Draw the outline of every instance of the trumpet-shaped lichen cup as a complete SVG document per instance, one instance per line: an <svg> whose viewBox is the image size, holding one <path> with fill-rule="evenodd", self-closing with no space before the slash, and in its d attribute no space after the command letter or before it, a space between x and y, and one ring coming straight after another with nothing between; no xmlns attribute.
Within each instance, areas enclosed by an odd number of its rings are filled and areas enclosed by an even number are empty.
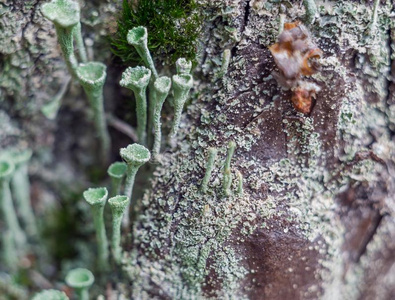
<svg viewBox="0 0 395 300"><path fill-rule="evenodd" d="M77 268L68 272L68 273L65 279L67 285L74 289L77 295L79 300L89 300L89 290L92 285L94 282L94 276L90 270L83 268Z"/></svg>
<svg viewBox="0 0 395 300"><path fill-rule="evenodd" d="M111 208L112 214L112 238L111 242L114 260L118 263L120 263L121 259L122 250L121 245L121 224L123 216L125 212L129 205L130 201L129 197L122 195L117 195L117 196L110 198L108 202Z"/></svg>
<svg viewBox="0 0 395 300"><path fill-rule="evenodd" d="M136 177L137 172L141 166L150 160L151 156L150 151L145 147L141 145L137 144L132 144L120 149L120 155L127 165L127 175L125 185L124 195L128 196L132 203L132 193L135 180L135 175ZM129 204L126 211L124 215L123 222L126 227L129 223L129 208L130 204Z"/></svg>
<svg viewBox="0 0 395 300"><path fill-rule="evenodd" d="M110 149L110 138L106 122L104 111L103 88L106 78L106 66L99 62L90 62L85 64L80 64L76 70L77 77L85 92L89 100L91 106L94 112L94 119L95 123L102 145L102 158L107 161Z"/></svg>
<svg viewBox="0 0 395 300"><path fill-rule="evenodd" d="M108 243L104 221L103 217L104 209L108 195L107 189L102 187L103 188L90 188L83 193L83 196L87 203L91 206L94 222L96 233L97 244L98 250L98 255L99 269L103 270L107 269L108 265Z"/></svg>
<svg viewBox="0 0 395 300"><path fill-rule="evenodd" d="M120 85L129 89L133 91L136 101L137 128L137 131L139 142L140 143L145 145L146 143L147 111L147 104L146 89L149 84L151 76L151 70L143 66L139 66L134 68L129 67L123 72L121 82L120 80Z"/></svg>

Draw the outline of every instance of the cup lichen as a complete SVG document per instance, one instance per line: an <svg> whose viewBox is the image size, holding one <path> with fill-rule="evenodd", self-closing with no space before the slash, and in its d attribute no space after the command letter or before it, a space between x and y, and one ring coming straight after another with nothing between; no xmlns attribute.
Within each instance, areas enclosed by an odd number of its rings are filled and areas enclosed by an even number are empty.
<svg viewBox="0 0 395 300"><path fill-rule="evenodd" d="M32 300L69 300L69 299L65 293L61 291L52 289L48 289L50 290L45 290L35 294Z"/></svg>
<svg viewBox="0 0 395 300"><path fill-rule="evenodd" d="M26 231L29 236L36 236L38 233L36 222L33 210L30 199L30 184L28 174L28 163L32 155L32 152L29 148L24 150L18 151L15 150L10 152L9 155L10 159L14 162L15 170L11 180L11 184L12 192L14 196L16 202L19 209L19 212L25 226Z"/></svg>
<svg viewBox="0 0 395 300"><path fill-rule="evenodd" d="M78 79L84 90L89 100L91 106L94 112L94 117L95 125L99 134L102 146L102 157L106 162L108 157L110 149L110 137L109 135L105 117L104 112L103 87L106 79L106 66L99 62L90 62L85 64L80 64L76 70L76 74Z"/></svg>
<svg viewBox="0 0 395 300"><path fill-rule="evenodd" d="M108 244L104 222L103 215L104 211L104 207L108 196L108 192L106 188L102 187L98 188L90 188L83 193L83 197L90 206L92 211L94 222L94 226L96 231L96 235L98 251L98 264L100 269L103 270L107 269L108 265Z"/></svg>
<svg viewBox="0 0 395 300"><path fill-rule="evenodd" d="M114 162L114 163L110 165L107 171L108 174L111 178L112 183L111 190L111 195L115 196L116 195L120 194L120 191L123 179L125 176L127 168L127 165L123 162Z"/></svg>
<svg viewBox="0 0 395 300"><path fill-rule="evenodd" d="M223 191L226 197L231 195L231 190L232 178L231 167L230 169L231 160L233 156L235 150L236 144L234 141L230 141L228 145L227 155L224 166L223 181Z"/></svg>
<svg viewBox="0 0 395 300"><path fill-rule="evenodd" d="M89 290L93 283L94 283L94 279L95 279L93 274L90 270L83 268L77 268L68 272L68 273L65 279L67 285L74 289L77 295L79 300L89 300Z"/></svg>
<svg viewBox="0 0 395 300"><path fill-rule="evenodd" d="M13 204L10 188L10 181L13 175L15 170L15 166L13 162L9 161L0 161L0 204L2 209L3 217L8 228L13 235L14 241L17 246L18 251L23 251L25 247L26 241L26 237L19 224L15 208Z"/></svg>
<svg viewBox="0 0 395 300"><path fill-rule="evenodd" d="M74 51L73 39L74 33L79 27L78 25L80 21L80 9L78 3L74 1L70 0L52 0L51 2L43 4L41 8L41 11L45 18L49 20L54 23L59 43L63 54L65 58L66 64L68 68L70 73L74 76L76 75L75 70L78 65L77 60L75 56Z"/></svg>
<svg viewBox="0 0 395 300"><path fill-rule="evenodd" d="M174 137L177 134L181 118L182 111L185 103L188 97L189 92L193 85L193 77L189 74L182 74L180 75L174 75L172 78L172 83L174 99L174 116L173 125L171 130L170 137Z"/></svg>
<svg viewBox="0 0 395 300"><path fill-rule="evenodd" d="M154 78L155 79L157 79L158 75L151 55L147 45L148 35L146 27L140 26L138 26L128 31L127 38L127 40L130 45L134 46L136 50L139 55L143 60L146 65L151 71Z"/></svg>
<svg viewBox="0 0 395 300"><path fill-rule="evenodd" d="M127 165L127 175L125 185L124 195L130 198L130 203L132 203L132 193L136 174L141 166L150 160L151 156L150 151L145 147L136 143L128 145L126 148L120 148L120 155ZM129 224L129 208L130 204L129 204L123 219L125 225Z"/></svg>
<svg viewBox="0 0 395 300"><path fill-rule="evenodd" d="M164 76L160 77L155 81L153 89L154 112L153 120L154 128L154 143L152 153L155 158L160 153L161 137L161 120L160 122L162 108L165 101L169 93L171 86L171 78Z"/></svg>
<svg viewBox="0 0 395 300"><path fill-rule="evenodd" d="M192 66L192 62L184 58L178 58L176 62L176 66L177 74L181 75L182 74L190 74L191 72Z"/></svg>
<svg viewBox="0 0 395 300"><path fill-rule="evenodd" d="M213 168L214 168L215 160L217 156L217 152L218 152L216 148L209 148L208 152L208 157L205 175L202 181L200 189L204 194L206 192L208 187L208 183L210 179Z"/></svg>
<svg viewBox="0 0 395 300"><path fill-rule="evenodd" d="M147 116L147 104L146 89L150 81L151 75L152 74L151 70L142 66L139 66L134 68L129 67L123 72L121 82L120 80L120 85L127 88L132 90L135 96L136 102L137 128L138 139L141 144L146 144L146 138Z"/></svg>
<svg viewBox="0 0 395 300"><path fill-rule="evenodd" d="M110 198L108 202L111 208L112 214L112 236L111 243L114 260L118 263L120 263L122 250L121 245L121 224L123 216L126 210L129 205L130 200L128 196L118 195L117 196Z"/></svg>

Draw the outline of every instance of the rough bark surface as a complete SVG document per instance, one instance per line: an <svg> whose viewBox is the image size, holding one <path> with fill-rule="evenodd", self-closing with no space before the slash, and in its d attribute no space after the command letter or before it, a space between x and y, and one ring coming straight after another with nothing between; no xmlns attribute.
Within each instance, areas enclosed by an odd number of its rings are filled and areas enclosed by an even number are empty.
<svg viewBox="0 0 395 300"><path fill-rule="evenodd" d="M291 92L283 89L272 76L276 66L268 48L278 37L280 5L275 2L262 0L199 0L208 20L202 41L202 51L192 98L185 111L176 144L166 147L159 163L151 166L154 171L149 187L139 201L131 235L125 236L124 245L128 249L123 258L122 268L126 273L113 288L133 299L199 299L203 298L242 299L395 299L395 221L394 217L395 125L395 64L393 60L395 33L393 18L394 4L390 1L380 1L374 26L373 1L317 1L319 16L312 24L305 22L306 11L302 1L294 1L285 11L287 22L302 20L310 31L313 39L324 53L321 71L308 79L321 87L310 115L297 114L291 103ZM77 84L71 84L56 122L45 120L39 109L60 87L67 74L51 24L43 19L38 8L43 1L3 1L0 5L0 143L2 147L13 145L33 147L36 157L30 171L34 177L36 212L44 196L56 198L48 187L72 183L77 177L84 188L93 182L84 172L90 172L96 162L92 132L86 100ZM85 38L93 45L88 53L103 62L110 55L98 47L104 43L103 36L111 30L111 20L117 7L108 0L84 4L81 0ZM121 111L132 108L124 104L125 98L117 83L123 68L110 63L105 97L107 110L129 122L131 117ZM232 196L226 197L222 193L223 168L228 142L233 140L238 145L230 167L233 175ZM217 147L219 152L207 193L200 193L199 188L205 170L208 147ZM230 49L232 56L227 74L222 79L215 79L224 49ZM112 134L114 159L119 148L131 142L113 129ZM244 195L237 194L236 170L244 177ZM170 125L172 115L165 115L164 124ZM136 180L146 186L144 175Z"/></svg>

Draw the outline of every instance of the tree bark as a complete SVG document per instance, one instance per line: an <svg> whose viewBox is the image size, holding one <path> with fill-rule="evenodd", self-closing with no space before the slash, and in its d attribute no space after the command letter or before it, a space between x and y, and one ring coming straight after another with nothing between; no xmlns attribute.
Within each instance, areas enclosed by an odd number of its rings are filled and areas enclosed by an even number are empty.
<svg viewBox="0 0 395 300"><path fill-rule="evenodd" d="M292 1L292 7L281 8L276 2L261 0L198 0L207 18L191 102L185 107L176 145L167 145L159 163L152 166L153 174L150 184L137 204L132 233L123 242L127 250L122 265L125 275L115 288L133 299L377 299L395 299L395 227L394 210L395 156L394 39L393 2L380 0L375 18L373 1L316 1L319 15L312 24L301 1ZM80 167L95 165L94 144L84 96L76 84L72 84L56 122L45 120L39 109L60 87L67 74L51 24L43 19L38 9L43 1L6 1L0 6L4 12L0 23L5 30L0 30L0 113L1 147L29 144L36 152L44 151L56 164L70 169L69 181L79 178L87 179ZM291 102L291 91L282 88L272 74L278 70L268 47L276 42L279 31L280 13L285 13L286 22L301 20L310 31L312 39L323 52L320 72L306 79L320 86L311 115L297 113ZM127 106L123 103L129 96L117 83L124 68L108 61L109 54L99 49L105 34L112 30L115 6L109 1L86 2L82 32L96 45L91 50L95 58L110 65L105 91L106 111L116 115ZM233 180L231 197L223 194L223 169L228 142L235 140L237 147L230 166ZM209 146L217 148L218 154L207 190L204 194L199 189L205 171ZM112 130L113 160L117 159L118 149L131 142L127 137ZM230 66L224 77L216 79L224 49L231 50ZM35 184L47 183L50 174L36 171ZM243 195L237 194L237 170L243 175ZM37 155L33 172L49 162ZM91 11L101 12L95 22L89 19ZM163 120L165 130L169 130L172 115ZM137 178L137 184L147 185L145 175Z"/></svg>

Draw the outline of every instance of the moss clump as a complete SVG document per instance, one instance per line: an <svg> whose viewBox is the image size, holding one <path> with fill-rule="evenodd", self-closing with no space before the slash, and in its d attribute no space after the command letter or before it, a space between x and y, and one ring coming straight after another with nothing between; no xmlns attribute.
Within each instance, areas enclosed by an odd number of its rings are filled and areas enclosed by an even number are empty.
<svg viewBox="0 0 395 300"><path fill-rule="evenodd" d="M195 62L196 57L198 40L201 31L202 17L198 10L198 6L194 0L139 0L137 4L124 0L122 12L118 21L118 30L116 36L111 41L113 53L127 63L136 63L141 61L140 57L136 51L127 41L127 35L129 30L137 26L143 26L147 28L148 32L148 47L153 56L158 60L165 64L174 63L178 57L184 57Z"/></svg>

